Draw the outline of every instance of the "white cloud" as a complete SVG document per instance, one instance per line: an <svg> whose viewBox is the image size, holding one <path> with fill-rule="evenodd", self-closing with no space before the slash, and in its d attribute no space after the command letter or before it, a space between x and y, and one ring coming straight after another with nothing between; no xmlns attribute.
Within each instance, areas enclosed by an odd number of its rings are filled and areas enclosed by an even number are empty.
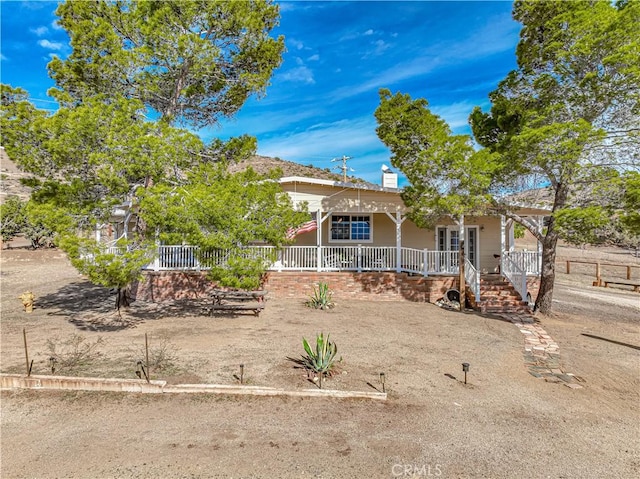
<svg viewBox="0 0 640 479"><path fill-rule="evenodd" d="M294 59L297 65L300 66L304 64L304 61L299 57L295 57L295 59Z"/></svg>
<svg viewBox="0 0 640 479"><path fill-rule="evenodd" d="M303 42L297 40L292 38L291 38L287 40L290 45L294 48L298 50L300 50L304 48L304 46Z"/></svg>
<svg viewBox="0 0 640 479"><path fill-rule="evenodd" d="M437 59L424 57L419 57L406 62L396 64L385 70L379 72L371 79L356 85L351 85L339 88L332 93L331 98L334 101L339 101L364 93L377 90L384 87L393 89L394 85L399 82L408 79L416 77L429 73L438 63Z"/></svg>
<svg viewBox="0 0 640 479"><path fill-rule="evenodd" d="M374 30L373 29L369 29L363 33L363 35L368 36L373 34L374 32Z"/></svg>
<svg viewBox="0 0 640 479"><path fill-rule="evenodd" d="M481 27L454 42L441 42L425 50L423 55L414 57L390 66L383 70L376 72L375 76L356 85L350 85L336 89L331 96L332 101L340 101L367 92L376 91L380 88L385 87L393 90L395 86L399 82L426 75L441 67L460 64L469 60L493 55L513 48L517 40L518 24L513 21L509 15L505 14L491 18ZM391 45L378 40L383 43L376 44L376 51L384 52ZM372 56L371 52L364 57Z"/></svg>
<svg viewBox="0 0 640 479"><path fill-rule="evenodd" d="M51 23L51 27L55 30L64 30L62 26L60 24L59 26L58 20L53 20Z"/></svg>
<svg viewBox="0 0 640 479"><path fill-rule="evenodd" d="M314 84L315 80L313 76L313 72L305 66L300 66L278 75L279 78L285 81L298 82L308 84Z"/></svg>
<svg viewBox="0 0 640 479"><path fill-rule="evenodd" d="M343 155L353 156L355 160L374 150L384 149L375 132L376 125L373 116L367 116L358 119L350 120L341 120L329 123L321 123L313 125L303 131L283 135L260 141L258 149L260 154L270 156L276 156L294 161L304 162L313 157L325 157L329 159ZM388 155L384 155L386 160L388 162ZM326 166L330 166L328 162Z"/></svg>
<svg viewBox="0 0 640 479"><path fill-rule="evenodd" d="M3 61L8 61L8 59L4 54L0 53L0 60Z"/></svg>
<svg viewBox="0 0 640 479"><path fill-rule="evenodd" d="M315 54L311 56L306 60L311 61L318 61L320 58L321 57L317 54Z"/></svg>
<svg viewBox="0 0 640 479"><path fill-rule="evenodd" d="M381 40L378 40L373 43L375 47L374 54L376 55L380 55L389 48L390 48L391 45L387 43L380 39Z"/></svg>
<svg viewBox="0 0 640 479"><path fill-rule="evenodd" d="M49 29L45 26L38 26L40 27L30 29L30 33L31 32L40 37L48 33L49 31Z"/></svg>
<svg viewBox="0 0 640 479"><path fill-rule="evenodd" d="M65 46L61 43L48 41L50 40L43 39L38 41L38 45L39 45L44 48L52 50L60 50Z"/></svg>
<svg viewBox="0 0 640 479"><path fill-rule="evenodd" d="M475 105L474 103L464 101L447 105L437 106L431 105L431 111L445 120L453 132L457 134L469 134L468 118Z"/></svg>
<svg viewBox="0 0 640 479"><path fill-rule="evenodd" d="M488 56L507 50L513 50L518 38L519 25L513 20L509 14L505 14L492 17L482 26L471 32L465 37L454 43L449 42L437 44L433 46L432 51L446 52L447 56L452 59L451 63L460 62L481 57Z"/></svg>

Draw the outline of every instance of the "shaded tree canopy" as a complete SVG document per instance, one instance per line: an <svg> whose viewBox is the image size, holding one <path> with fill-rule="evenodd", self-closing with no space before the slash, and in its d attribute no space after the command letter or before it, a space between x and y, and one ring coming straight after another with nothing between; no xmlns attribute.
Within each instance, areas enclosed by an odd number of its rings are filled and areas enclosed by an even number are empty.
<svg viewBox="0 0 640 479"><path fill-rule="evenodd" d="M269 34L279 21L278 6L267 0L233 1L206 0L158 1L97 1L65 2L58 7L59 24L70 34L73 51L66 60L54 59L48 68L59 89L56 95L64 104L75 104L96 94L104 94L108 99L121 96L138 100L158 113L168 122L186 122L198 127L215 124L221 117L229 117L236 113L251 94L263 94L274 69L280 65L284 46L284 37L272 38Z"/></svg>
<svg viewBox="0 0 640 479"><path fill-rule="evenodd" d="M484 149L475 149L468 137L452 134L445 123L429 111L426 100L413 100L406 95L381 91L381 103L376 112L379 137L391 148L394 164L405 172L412 184L405 199L416 215L421 210L453 214L474 213L485 200L493 211L509 215L529 229L543 243L543 264L540 290L535 309L550 312L555 271L554 267L556 245L562 231L577 233L584 239L589 231L619 217L633 226L633 212L611 215L611 198L621 197L624 188L627 207L633 205L634 185L632 173L640 170L640 54L640 2L620 2L615 5L606 1L543 2L523 0L514 2L513 17L523 24L517 49L518 68L510 73L490 95L492 109L485 113L477 106L469 117L475 141ZM540 187L552 188L552 217L543 235L509 206L508 195ZM595 196L595 185L610 182L614 187Z"/></svg>
<svg viewBox="0 0 640 479"><path fill-rule="evenodd" d="M81 271L91 276L92 281L120 288L123 280L136 278L136 268L148 261L148 242L156 239L157 228L165 228L182 242L188 239L205 248L221 248L231 243L235 248L259 239L281 245L286 235L283 221L305 221L277 191L277 183L266 184L254 174L229 176L224 168L230 162L243 160L255 152L256 139L245 135L226 141L215 140L206 146L198 136L175 125L199 128L217 123L222 118L235 115L250 95L263 95L274 69L280 65L285 40L270 36L279 19L278 6L269 0L168 2L119 0L109 1L65 2L58 7L59 23L71 37L72 52L67 59L55 58L47 67L57 86L50 91L61 107L51 115L32 106L24 90L2 84L0 123L3 145L19 167L33 174L29 181L39 217L70 238L62 242ZM114 206L124 206L137 215L136 234L128 239L117 262L124 269L121 276L105 266L112 258L69 236L111 220ZM167 221L176 193L184 209L175 225ZM162 205L169 209L156 216L152 205ZM209 217L215 207L216 221ZM278 218L268 216L276 210ZM190 202L199 197L203 202Z"/></svg>

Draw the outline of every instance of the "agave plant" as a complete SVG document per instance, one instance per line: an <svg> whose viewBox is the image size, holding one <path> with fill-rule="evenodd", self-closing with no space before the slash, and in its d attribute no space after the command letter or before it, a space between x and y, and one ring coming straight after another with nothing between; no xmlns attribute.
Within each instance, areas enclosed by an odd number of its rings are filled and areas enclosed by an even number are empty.
<svg viewBox="0 0 640 479"><path fill-rule="evenodd" d="M321 309L324 310L332 308L336 305L332 300L332 291L330 291L327 283L320 282L317 287L318 288L314 287L314 290L313 294L307 302L306 301L307 306L317 309Z"/></svg>
<svg viewBox="0 0 640 479"><path fill-rule="evenodd" d="M325 338L322 332L316 338L316 344L315 351L312 349L307 340L303 337L303 347L307 354L302 357L302 365L309 370L313 371L318 375L320 383L320 388L322 388L322 378L329 373L334 366L337 352L337 345L329 340L329 333Z"/></svg>

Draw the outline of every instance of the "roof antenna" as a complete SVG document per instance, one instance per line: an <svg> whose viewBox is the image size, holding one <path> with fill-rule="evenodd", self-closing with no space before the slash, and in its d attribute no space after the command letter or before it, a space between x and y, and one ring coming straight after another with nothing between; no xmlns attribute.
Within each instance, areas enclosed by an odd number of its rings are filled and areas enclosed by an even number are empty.
<svg viewBox="0 0 640 479"><path fill-rule="evenodd" d="M343 155L343 157L341 158L335 158L330 161L333 162L341 161L342 163L343 164L335 166L335 169L341 170L343 174L343 182L347 183L347 172L354 172L355 170L347 166L347 161L353 158Z"/></svg>

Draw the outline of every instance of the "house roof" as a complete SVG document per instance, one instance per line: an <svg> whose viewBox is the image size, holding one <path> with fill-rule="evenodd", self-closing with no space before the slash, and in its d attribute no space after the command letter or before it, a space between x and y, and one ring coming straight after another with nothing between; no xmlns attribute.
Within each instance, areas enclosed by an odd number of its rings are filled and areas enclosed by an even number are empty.
<svg viewBox="0 0 640 479"><path fill-rule="evenodd" d="M295 176L283 177L278 180L281 184L299 184L316 185L363 191L373 191L398 195L402 192L402 188L386 188L378 185L370 184L336 181L325 179L314 178ZM546 204L542 204L533 201L533 198L529 198L530 201L523 201L509 201L510 206L516 208L519 213L526 215L546 215L551 211L551 207Z"/></svg>
<svg viewBox="0 0 640 479"><path fill-rule="evenodd" d="M302 183L316 185L329 186L343 188L350 188L359 190L376 191L388 193L398 194L402 192L402 188L390 188L368 183L358 183L335 181L331 180L294 176L284 177L279 179L280 184Z"/></svg>

